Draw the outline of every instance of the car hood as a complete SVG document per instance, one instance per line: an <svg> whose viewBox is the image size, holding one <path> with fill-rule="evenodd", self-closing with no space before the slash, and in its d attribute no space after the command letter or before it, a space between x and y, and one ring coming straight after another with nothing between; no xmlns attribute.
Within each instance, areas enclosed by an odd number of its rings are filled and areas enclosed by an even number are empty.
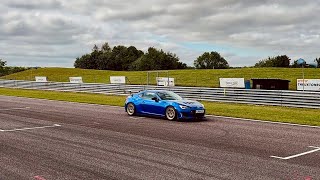
<svg viewBox="0 0 320 180"><path fill-rule="evenodd" d="M190 100L175 100L173 101L179 104L191 107L202 107L202 104L196 101Z"/></svg>

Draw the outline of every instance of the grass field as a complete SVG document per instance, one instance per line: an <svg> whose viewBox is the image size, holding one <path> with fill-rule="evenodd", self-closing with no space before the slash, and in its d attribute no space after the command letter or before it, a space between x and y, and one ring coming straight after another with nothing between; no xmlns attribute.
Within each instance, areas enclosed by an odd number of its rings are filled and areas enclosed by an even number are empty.
<svg viewBox="0 0 320 180"><path fill-rule="evenodd" d="M277 78L291 80L290 87L291 90L296 90L296 79L302 78L302 68L242 68L240 69L229 69L191 70L169 70L169 76L175 78L175 84L178 86L194 86L215 87L219 87L219 78L244 78L247 80L254 78ZM5 79L28 80L34 80L34 76L46 76L49 81L64 82L68 82L70 76L82 76L85 83L109 83L109 76L127 76L127 84L147 84L147 72L143 71L114 71L94 70L90 70L70 68L38 68L6 76L1 78ZM305 78L309 79L320 78L320 69L310 68L303 69ZM155 84L157 73L151 73L149 78L150 80L150 84ZM166 77L167 73L159 73L159 77Z"/></svg>
<svg viewBox="0 0 320 180"><path fill-rule="evenodd" d="M316 109L298 108L293 108L274 106L260 106L252 105L236 104L226 103L206 102L202 102L206 108L207 114L225 116L244 118L263 120L281 122L300 124L318 126L320 126L320 111ZM26 97L46 99L75 102L108 105L119 106L123 107L126 96L110 96L98 94L79 93L46 91L14 89L0 88L0 95Z"/></svg>

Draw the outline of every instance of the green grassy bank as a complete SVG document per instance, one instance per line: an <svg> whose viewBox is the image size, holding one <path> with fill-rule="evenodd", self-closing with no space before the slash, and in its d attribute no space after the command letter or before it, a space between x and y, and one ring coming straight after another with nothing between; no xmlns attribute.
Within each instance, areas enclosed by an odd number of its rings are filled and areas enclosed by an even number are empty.
<svg viewBox="0 0 320 180"><path fill-rule="evenodd" d="M290 80L290 90L296 90L296 79L302 78L302 68L242 68L240 69L228 69L192 70L169 70L169 76L175 78L175 82L177 86L192 86L215 87L219 87L219 78L244 78L247 80L254 78L277 78ZM127 84L147 84L147 72L143 71L116 71L94 70L90 70L70 68L39 68L37 69L33 69L2 77L0 78L5 79L28 80L34 80L34 76L46 76L49 81L64 82L69 82L69 77L76 76L82 76L85 83L109 83L109 76L127 76ZM310 68L305 68L303 70L306 79L320 78L320 69ZM149 78L151 84L155 84L157 73L151 73ZM166 77L167 73L164 72L157 74L161 77Z"/></svg>

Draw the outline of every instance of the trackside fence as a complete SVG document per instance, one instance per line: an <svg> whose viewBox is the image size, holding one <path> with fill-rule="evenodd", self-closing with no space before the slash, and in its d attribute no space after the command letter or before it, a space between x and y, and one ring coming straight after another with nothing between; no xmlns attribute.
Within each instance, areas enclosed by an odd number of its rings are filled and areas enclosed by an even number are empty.
<svg viewBox="0 0 320 180"><path fill-rule="evenodd" d="M105 94L120 95L128 95L131 93L135 93L147 89L162 89L171 90L186 98L198 100L221 102L228 102L263 105L284 106L290 107L313 108L320 109L320 92L298 91L270 90L246 89L231 89L217 88L195 87L181 87L177 86L173 87L151 86L139 85L130 85L108 84L86 83L81 84L60 82L38 82L32 81L10 80L0 80L0 87L28 89L45 90L60 91L81 92Z"/></svg>

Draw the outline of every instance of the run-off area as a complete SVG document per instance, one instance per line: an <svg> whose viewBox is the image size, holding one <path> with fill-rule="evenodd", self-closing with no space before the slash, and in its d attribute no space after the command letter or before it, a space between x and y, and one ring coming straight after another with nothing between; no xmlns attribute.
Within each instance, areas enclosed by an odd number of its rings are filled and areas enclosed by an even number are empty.
<svg viewBox="0 0 320 180"><path fill-rule="evenodd" d="M0 157L0 179L143 179L299 179L315 178L320 177L319 170L319 160L320 150L318 150L320 143L319 129L261 122L244 121L239 119L228 119L220 117L209 117L204 121L168 121L160 118L133 116L128 116L122 107L116 107L31 99L8 97L2 97L0 101Z"/></svg>
<svg viewBox="0 0 320 180"><path fill-rule="evenodd" d="M59 124L52 124L52 122L45 121L43 120L25 117L23 119L19 116L19 111L26 111L30 109L30 107L12 107L8 108L0 108L0 115L1 113L0 120L0 133L3 132L8 132L23 131L41 129L58 127L62 126ZM11 114L14 113L16 114Z"/></svg>

